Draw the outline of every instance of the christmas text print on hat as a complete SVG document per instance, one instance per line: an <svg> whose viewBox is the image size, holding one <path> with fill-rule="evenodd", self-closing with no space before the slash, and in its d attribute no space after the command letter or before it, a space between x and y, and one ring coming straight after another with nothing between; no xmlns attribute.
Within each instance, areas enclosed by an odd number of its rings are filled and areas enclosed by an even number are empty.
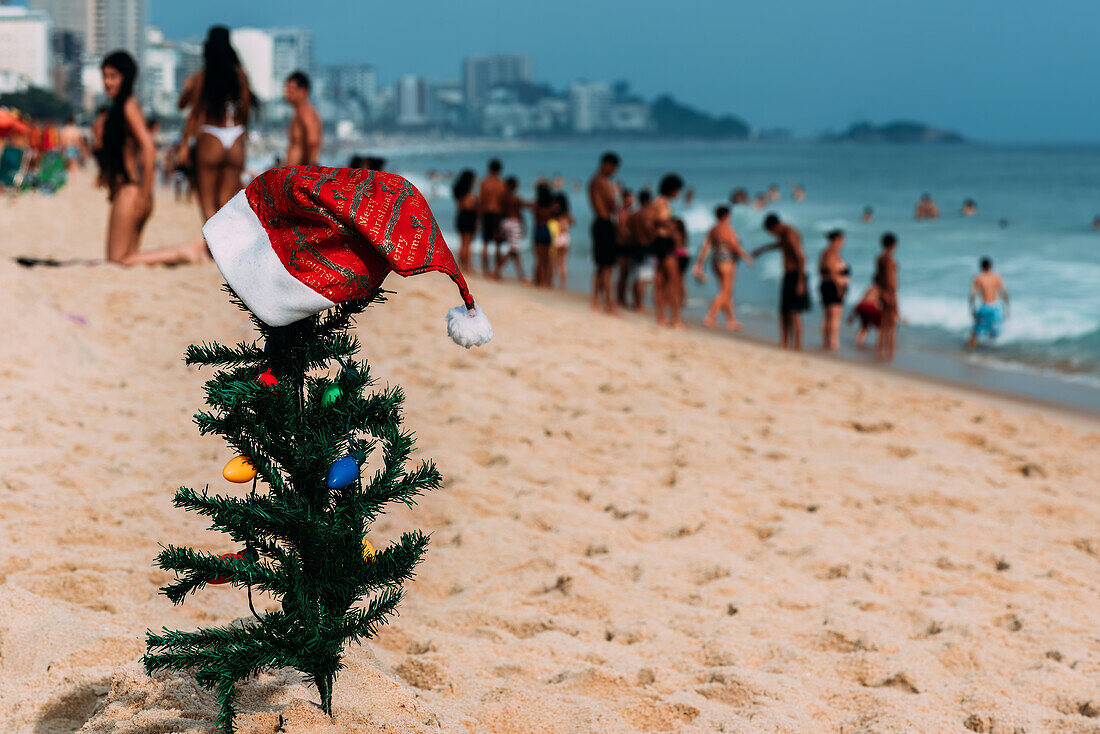
<svg viewBox="0 0 1100 734"><path fill-rule="evenodd" d="M405 277L431 271L443 272L455 282L465 305L449 310L446 319L448 335L458 344L467 348L487 343L493 336L491 324L475 302L423 195L402 176L378 171L316 167L289 167L268 170L252 181L202 227L207 244L227 283L255 315L272 326L285 325L325 310L341 302L365 297L378 289L390 271Z"/></svg>

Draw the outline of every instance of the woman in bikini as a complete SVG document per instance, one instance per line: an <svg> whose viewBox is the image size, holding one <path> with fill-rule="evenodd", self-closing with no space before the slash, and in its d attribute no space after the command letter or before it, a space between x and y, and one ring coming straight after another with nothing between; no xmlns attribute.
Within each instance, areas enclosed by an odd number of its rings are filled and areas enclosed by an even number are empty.
<svg viewBox="0 0 1100 734"><path fill-rule="evenodd" d="M208 219L230 200L242 187L241 180L246 158L247 124L254 102L248 79L229 40L229 30L223 26L211 26L204 47L204 68L192 75L185 83L179 102L179 109L191 108L177 154L178 165L195 169L199 205L204 221ZM183 246L134 255L128 264L163 265L197 264L211 260L204 240L201 236ZM192 161L192 138L195 142Z"/></svg>
<svg viewBox="0 0 1100 734"><path fill-rule="evenodd" d="M477 197L474 191L474 186L476 175L472 169L464 169L456 180L452 190L456 207L456 228L460 236L459 264L461 269L471 269L471 256L472 242L476 233L477 225Z"/></svg>
<svg viewBox="0 0 1100 734"><path fill-rule="evenodd" d="M567 288L568 272L568 255L571 242L570 230L574 222L570 209L567 196L560 192L555 195L555 200L557 204L557 215L554 219L557 223L557 231L554 235L551 254L552 260L552 280L555 275L558 279L558 287L562 289Z"/></svg>
<svg viewBox="0 0 1100 734"><path fill-rule="evenodd" d="M204 67L186 80L180 99L180 109L190 108L179 152L180 159L186 164L190 155L190 140L195 139L195 162L199 205L204 219L208 219L242 188L241 178L246 158L247 127L253 103L249 81L230 42L228 29L223 26L212 26L204 46Z"/></svg>
<svg viewBox="0 0 1100 734"><path fill-rule="evenodd" d="M708 255L713 252L713 267L719 283L719 291L712 301L703 322L707 327L715 327L716 318L720 310L725 316L727 330L738 330L743 327L735 318L733 295L738 261L743 259L751 266L754 262L752 256L743 249L735 232L730 223L731 213L729 206L718 206L715 211L717 222L706 235L694 269L694 275L699 282L705 282L704 264Z"/></svg>
<svg viewBox="0 0 1100 734"><path fill-rule="evenodd" d="M549 185L545 182L538 185L536 189L536 198L533 209L534 213L534 234L533 238L536 258L534 281L534 286L551 288L553 284L553 278L551 258L551 248L555 234L551 228L552 223L556 226L554 218L557 213L557 202Z"/></svg>
<svg viewBox="0 0 1100 734"><path fill-rule="evenodd" d="M105 92L112 101L111 107L96 130L96 148L101 169L100 176L108 190L111 204L106 245L108 261L126 265L139 249L141 233L153 209L153 186L155 178L156 149L140 107L133 94L138 65L126 51L117 51L108 55L101 64Z"/></svg>
<svg viewBox="0 0 1100 734"><path fill-rule="evenodd" d="M839 335L846 292L849 284L851 272L849 265L842 259L841 252L845 239L844 232L840 230L832 230L826 236L828 243L820 258L819 265L820 284L819 288L824 310L822 322L822 348L827 351L839 349Z"/></svg>
<svg viewBox="0 0 1100 734"><path fill-rule="evenodd" d="M683 181L677 174L668 174L660 180L659 193L648 210L648 217L654 237L652 247L657 260L654 296L657 325L685 329L680 317L682 299L679 264L676 253L677 232L672 218L671 201L678 197L683 187Z"/></svg>

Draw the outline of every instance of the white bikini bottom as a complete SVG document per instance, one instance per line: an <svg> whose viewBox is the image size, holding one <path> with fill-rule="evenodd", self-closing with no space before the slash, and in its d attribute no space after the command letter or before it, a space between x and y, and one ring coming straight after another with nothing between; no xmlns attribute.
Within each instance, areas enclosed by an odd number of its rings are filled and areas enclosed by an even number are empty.
<svg viewBox="0 0 1100 734"><path fill-rule="evenodd" d="M236 125L228 127L222 127L205 124L200 127L200 132L205 132L217 138L220 142L224 149L228 150L245 131L244 125Z"/></svg>

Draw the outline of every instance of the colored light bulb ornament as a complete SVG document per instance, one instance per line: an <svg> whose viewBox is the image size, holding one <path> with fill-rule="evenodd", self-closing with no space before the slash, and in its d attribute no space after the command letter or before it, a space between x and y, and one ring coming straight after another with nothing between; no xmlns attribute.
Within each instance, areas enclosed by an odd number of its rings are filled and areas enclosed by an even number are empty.
<svg viewBox="0 0 1100 734"><path fill-rule="evenodd" d="M325 406L330 406L336 403L343 393L338 384L331 384L325 391L322 396L321 403Z"/></svg>
<svg viewBox="0 0 1100 734"><path fill-rule="evenodd" d="M262 386L267 387L273 387L279 384L277 379L270 369L267 369L256 378L256 382Z"/></svg>
<svg viewBox="0 0 1100 734"><path fill-rule="evenodd" d="M229 461L223 469L223 478L234 483L245 483L254 480L257 474L257 471L248 457L242 456L237 456Z"/></svg>
<svg viewBox="0 0 1100 734"><path fill-rule="evenodd" d="M215 585L220 585L228 583L231 579L226 576L219 576L207 582L208 584ZM235 553L227 553L220 556L223 559L228 559L235 558L241 560L245 560L245 551Z"/></svg>
<svg viewBox="0 0 1100 734"><path fill-rule="evenodd" d="M375 554L375 550L371 543L364 537L362 540L362 554L365 561L370 561Z"/></svg>
<svg viewBox="0 0 1100 734"><path fill-rule="evenodd" d="M331 465L326 482L329 489L341 489L348 486L359 478L361 464L365 461L365 454L360 451L355 451L337 460Z"/></svg>

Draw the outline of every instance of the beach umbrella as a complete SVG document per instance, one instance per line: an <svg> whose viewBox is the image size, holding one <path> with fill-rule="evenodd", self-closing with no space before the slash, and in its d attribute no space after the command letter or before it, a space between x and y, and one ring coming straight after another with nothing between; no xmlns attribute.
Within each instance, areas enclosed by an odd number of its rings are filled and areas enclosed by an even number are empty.
<svg viewBox="0 0 1100 734"><path fill-rule="evenodd" d="M28 134L32 128L29 125L22 121L14 114L10 111L5 109L0 109L0 135L5 136L17 134Z"/></svg>

